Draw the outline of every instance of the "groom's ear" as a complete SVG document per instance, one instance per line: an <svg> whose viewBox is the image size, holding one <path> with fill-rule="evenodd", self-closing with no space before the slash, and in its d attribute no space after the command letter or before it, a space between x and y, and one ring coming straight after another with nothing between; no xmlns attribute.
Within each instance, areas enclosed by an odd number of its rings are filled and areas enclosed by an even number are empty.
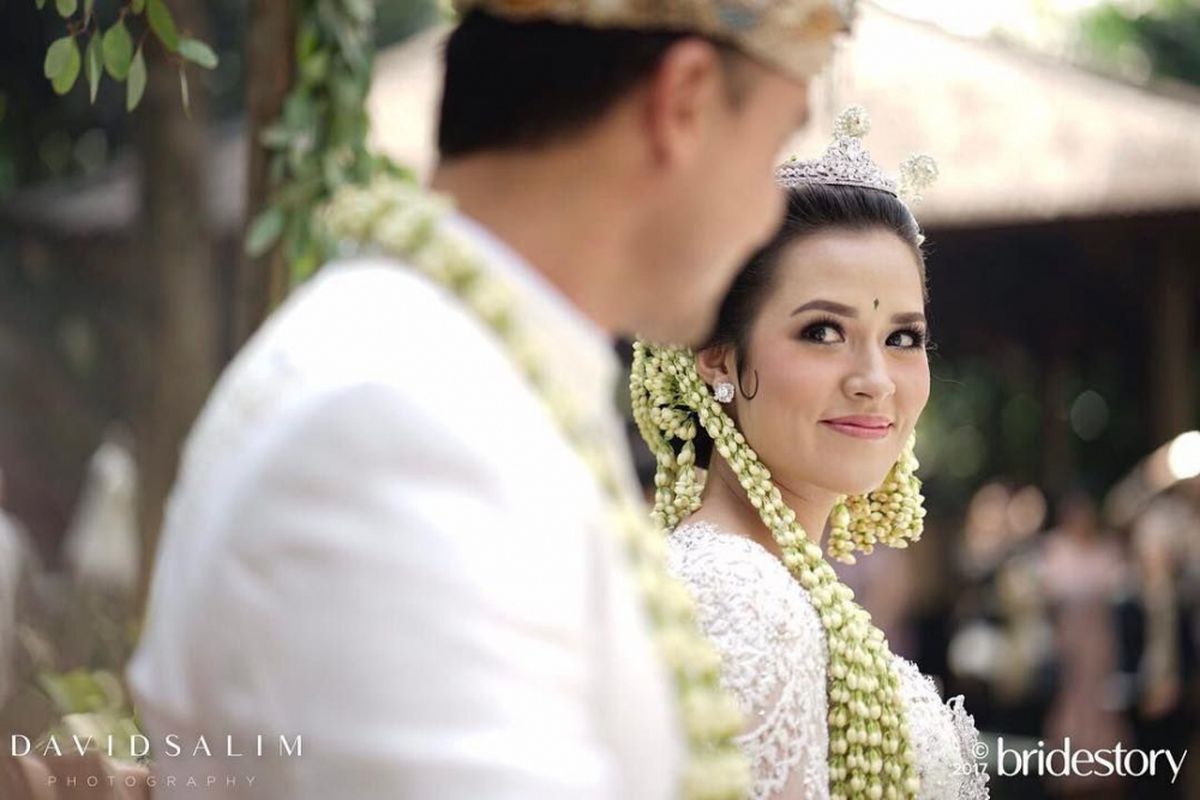
<svg viewBox="0 0 1200 800"><path fill-rule="evenodd" d="M691 163L703 156L710 127L720 115L731 114L727 60L716 45L699 38L691 37L672 44L663 55L657 68L645 85L643 120L653 158L659 165L674 166Z"/></svg>
<svg viewBox="0 0 1200 800"><path fill-rule="evenodd" d="M699 350L696 355L697 372L705 383L711 387L720 381L732 381L736 366L733 348L725 345L717 345Z"/></svg>

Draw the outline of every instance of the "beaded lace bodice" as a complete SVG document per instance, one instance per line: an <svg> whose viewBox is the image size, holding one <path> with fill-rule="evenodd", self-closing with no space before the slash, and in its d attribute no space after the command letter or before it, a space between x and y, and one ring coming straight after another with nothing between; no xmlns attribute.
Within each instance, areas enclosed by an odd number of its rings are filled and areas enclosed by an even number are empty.
<svg viewBox="0 0 1200 800"><path fill-rule="evenodd" d="M700 625L723 656L723 682L739 701L750 722L738 741L750 760L754 778L753 800L796 800L829 797L826 664L827 654L825 635L808 595L780 561L753 541L705 522L683 525L669 537L669 569L694 592ZM921 783L921 800L984 800L988 798L987 775L975 764L981 745L971 716L963 708L961 695L943 703L932 681L910 662L898 656L894 660Z"/></svg>

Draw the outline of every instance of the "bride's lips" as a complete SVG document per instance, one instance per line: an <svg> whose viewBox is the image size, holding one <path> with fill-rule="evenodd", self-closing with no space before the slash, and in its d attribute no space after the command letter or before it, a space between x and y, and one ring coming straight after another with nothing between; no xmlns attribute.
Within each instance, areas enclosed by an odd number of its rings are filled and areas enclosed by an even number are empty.
<svg viewBox="0 0 1200 800"><path fill-rule="evenodd" d="M840 433L857 438L868 439L881 439L887 437L893 427L893 423L886 417L863 415L855 415L822 420L822 424Z"/></svg>

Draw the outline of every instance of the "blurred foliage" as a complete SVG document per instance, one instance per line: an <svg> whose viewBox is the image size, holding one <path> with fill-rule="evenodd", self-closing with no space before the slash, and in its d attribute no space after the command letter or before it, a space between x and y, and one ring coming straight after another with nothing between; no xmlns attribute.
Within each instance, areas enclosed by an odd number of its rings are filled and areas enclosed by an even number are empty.
<svg viewBox="0 0 1200 800"><path fill-rule="evenodd" d="M49 735L93 736L98 742L111 733L117 746L128 747L129 735L139 733L140 724L119 676L132 653L137 638L136 605L129 593L101 587L65 573L47 571L34 559L27 564L22 583L16 652L11 654L17 675L16 693L0 706L0 729L36 733L30 737L44 742ZM114 750L115 758L133 759L133 752Z"/></svg>
<svg viewBox="0 0 1200 800"><path fill-rule="evenodd" d="M386 158L369 153L366 144L368 125L366 101L370 86L374 50L373 27L375 16L375 0L303 0L296 45L296 81L285 101L279 121L262 132L261 144L273 152L270 168L272 200L248 227L245 245L248 254L256 258L281 245L293 284L302 281L330 256L327 242L322 241L312 221L313 212L341 186L348 183L364 183L381 172L403 175L409 174Z"/></svg>
<svg viewBox="0 0 1200 800"><path fill-rule="evenodd" d="M131 709L120 680L107 670L91 671L79 669L60 674L44 673L37 676L37 685L49 699L60 716L59 722L42 735L35 747L40 751L44 750L46 741L52 736L59 740L76 736L83 740L91 736L94 748L112 736L112 758L130 761L139 759L130 749L132 737L142 733L135 714Z"/></svg>
<svg viewBox="0 0 1200 800"><path fill-rule="evenodd" d="M56 12L58 5L48 0L46 11L39 11L33 0L0 0L6 24L0 27L0 197L20 187L58 178L96 175L108 167L134 136L137 116L127 113L129 97L128 74L119 82L104 63L104 36L109 35L110 63L122 75L125 49L121 33L111 33L120 18L130 39L129 68L140 44L145 59L150 42L162 47L144 12L132 16L133 0L96 0L85 27L79 21L90 5L80 1L72 18L65 21ZM212 68L185 72L189 93L200 89L209 96L212 116L219 121L239 114L244 105L243 45L245 8L243 0L205 0L211 31L206 44L216 62ZM46 56L53 42L63 40L64 27L69 38L73 30L82 63L75 79L87 88L59 95L46 77ZM98 41L101 70L94 72L95 94L88 79L87 53L92 41ZM214 63L207 53L188 44L189 55L208 64ZM178 68L191 63L183 54L168 54L168 61ZM185 32L176 31L176 39L189 39Z"/></svg>
<svg viewBox="0 0 1200 800"><path fill-rule="evenodd" d="M190 107L187 68L188 63L210 70L217 66L218 57L209 45L204 42L180 33L166 0L127 0L115 10L115 17L105 29L93 0L55 0L54 8L66 23L66 34L54 40L47 49L43 67L44 74L57 94L64 95L71 91L81 74L85 77L91 103L95 102L102 77L105 73L113 80L125 85L126 111L134 111L143 96L147 80L147 66L143 49L150 33L163 49L168 63L178 70L182 102L186 110ZM34 0L39 10L46 8L47 0Z"/></svg>
<svg viewBox="0 0 1200 800"><path fill-rule="evenodd" d="M1015 349L1001 357L966 356L952 360L931 359L934 387L918 428L917 454L928 494L940 508L962 508L981 484L1001 477L1019 484L1037 484L1053 493L1067 487L1046 485L1047 424L1065 429L1061 443L1070 485L1098 496L1124 474L1133 455L1140 452L1143 433L1139 427L1137 389L1121 371L1121 362L1112 353L1096 352L1070 363L1057 390L1049 398L1043 370L1024 352Z"/></svg>
<svg viewBox="0 0 1200 800"><path fill-rule="evenodd" d="M404 0L404 2L395 2L391 0L378 0L376 4L375 33L375 42L377 47L383 47L401 41L433 25L450 14L449 0Z"/></svg>
<svg viewBox="0 0 1200 800"><path fill-rule="evenodd" d="M19 187L54 178L95 174L107 168L131 139L136 126L127 112L127 89L123 82L100 79L94 100L89 89L58 96L45 76L45 57L50 44L63 36L64 24L54 0L47 0L47 10L39 12L34 0L0 0L0 11L6 24L0 26L0 198ZM247 8L244 0L204 0L209 32L206 38L216 60L215 68L188 74L190 91L203 90L209 97L209 115L218 125L241 118L245 107L245 59L243 55ZM379 47L395 43L436 22L439 16L438 0L379 1L373 39ZM132 0L94 0L96 18L111 24ZM86 80L85 45L81 47L81 76ZM140 35L132 23L128 26L134 43ZM79 0L76 15L86 8L83 0Z"/></svg>
<svg viewBox="0 0 1200 800"><path fill-rule="evenodd" d="M1147 10L1133 11L1116 2L1106 2L1083 16L1082 31L1084 40L1094 57L1126 73L1148 73L1156 77L1174 79L1200 86L1200 5L1193 0L1155 0Z"/></svg>

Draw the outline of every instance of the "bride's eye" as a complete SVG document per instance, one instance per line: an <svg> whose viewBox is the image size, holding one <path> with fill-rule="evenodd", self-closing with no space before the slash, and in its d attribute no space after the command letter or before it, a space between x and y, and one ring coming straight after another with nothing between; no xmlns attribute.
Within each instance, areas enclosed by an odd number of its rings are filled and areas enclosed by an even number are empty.
<svg viewBox="0 0 1200 800"><path fill-rule="evenodd" d="M835 320L820 320L807 325L801 332L800 336L802 340L823 344L839 343L845 341L843 329Z"/></svg>
<svg viewBox="0 0 1200 800"><path fill-rule="evenodd" d="M926 342L926 334L924 330L917 328L911 328L894 332L888 339L886 343L888 346L906 349L914 349L923 348Z"/></svg>

